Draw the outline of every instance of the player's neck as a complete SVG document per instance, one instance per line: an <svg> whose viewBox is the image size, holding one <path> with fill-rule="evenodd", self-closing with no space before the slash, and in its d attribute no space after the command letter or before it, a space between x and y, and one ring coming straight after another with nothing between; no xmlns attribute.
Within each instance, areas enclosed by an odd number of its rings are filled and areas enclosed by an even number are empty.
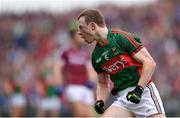
<svg viewBox="0 0 180 118"><path fill-rule="evenodd" d="M104 28L98 28L97 33L96 40L98 44L103 45L104 45L104 40L107 39L108 30L107 27L102 27Z"/></svg>
<svg viewBox="0 0 180 118"><path fill-rule="evenodd" d="M72 41L71 46L71 48L75 49L79 49L81 47L76 41Z"/></svg>

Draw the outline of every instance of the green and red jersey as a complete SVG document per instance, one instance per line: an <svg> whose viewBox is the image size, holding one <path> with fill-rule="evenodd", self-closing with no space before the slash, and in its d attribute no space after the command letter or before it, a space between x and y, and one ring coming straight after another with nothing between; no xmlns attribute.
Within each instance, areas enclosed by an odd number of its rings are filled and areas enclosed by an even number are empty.
<svg viewBox="0 0 180 118"><path fill-rule="evenodd" d="M129 33L121 30L115 29L109 29L106 41L106 45L102 46L101 47L98 43L96 46L92 54L92 63L93 67L97 73L108 73L110 76L110 78L119 91L120 91L128 87L135 86L136 86L140 78L141 73L142 69L142 64L133 59L133 55L143 48L140 38L136 35L132 35Z"/></svg>

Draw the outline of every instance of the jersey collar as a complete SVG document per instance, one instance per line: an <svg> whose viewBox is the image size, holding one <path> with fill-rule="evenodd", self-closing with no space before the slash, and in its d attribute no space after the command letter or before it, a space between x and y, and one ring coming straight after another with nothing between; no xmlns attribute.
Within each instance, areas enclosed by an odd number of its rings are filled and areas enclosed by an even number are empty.
<svg viewBox="0 0 180 118"><path fill-rule="evenodd" d="M103 45L97 44L102 48L103 48L108 44L108 40L107 39L103 39Z"/></svg>

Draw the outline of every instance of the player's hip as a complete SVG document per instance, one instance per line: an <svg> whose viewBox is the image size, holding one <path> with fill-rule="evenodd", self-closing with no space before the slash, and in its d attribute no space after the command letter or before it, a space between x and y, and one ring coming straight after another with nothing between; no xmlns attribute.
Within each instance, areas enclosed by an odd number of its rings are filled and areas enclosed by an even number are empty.
<svg viewBox="0 0 180 118"><path fill-rule="evenodd" d="M133 112L135 115L140 116L149 116L154 114L158 114L165 113L164 110L162 102L158 91L153 82L149 83L144 89L144 91L142 95L141 100L139 104L135 104L129 101L127 101L126 96L128 92L134 90L135 87L130 87L124 90L119 92L117 99L113 104L113 105L122 107L127 109Z"/></svg>

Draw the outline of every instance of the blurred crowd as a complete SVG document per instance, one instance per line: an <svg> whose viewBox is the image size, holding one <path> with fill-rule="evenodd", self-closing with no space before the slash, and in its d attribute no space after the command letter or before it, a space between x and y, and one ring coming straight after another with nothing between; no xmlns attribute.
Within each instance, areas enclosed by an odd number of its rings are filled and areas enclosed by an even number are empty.
<svg viewBox="0 0 180 118"><path fill-rule="evenodd" d="M0 14L0 91L0 116L15 116L19 113L23 116L36 116L38 111L38 104L43 95L51 95L51 91L42 83L50 78L53 78L51 74L54 59L57 58L58 53L65 49L70 45L69 24L71 21L75 20L82 9L77 9L72 11L59 14L59 13L50 14L45 12L40 12L36 13L28 12L24 14L13 14L4 12ZM141 38L144 45L150 52L157 64L155 72L153 76L153 80L156 84L162 98L167 116L180 116L180 85L179 87L180 79L180 1L176 0L161 0L156 3L150 5L142 6L120 7L113 5L102 5L97 7L105 16L108 27L116 28L120 28L126 31L138 34ZM66 103L66 99L62 96L58 96L62 106L59 110L59 116L70 116L72 115ZM92 48L87 45L87 49ZM46 90L42 90L43 86Z"/></svg>

